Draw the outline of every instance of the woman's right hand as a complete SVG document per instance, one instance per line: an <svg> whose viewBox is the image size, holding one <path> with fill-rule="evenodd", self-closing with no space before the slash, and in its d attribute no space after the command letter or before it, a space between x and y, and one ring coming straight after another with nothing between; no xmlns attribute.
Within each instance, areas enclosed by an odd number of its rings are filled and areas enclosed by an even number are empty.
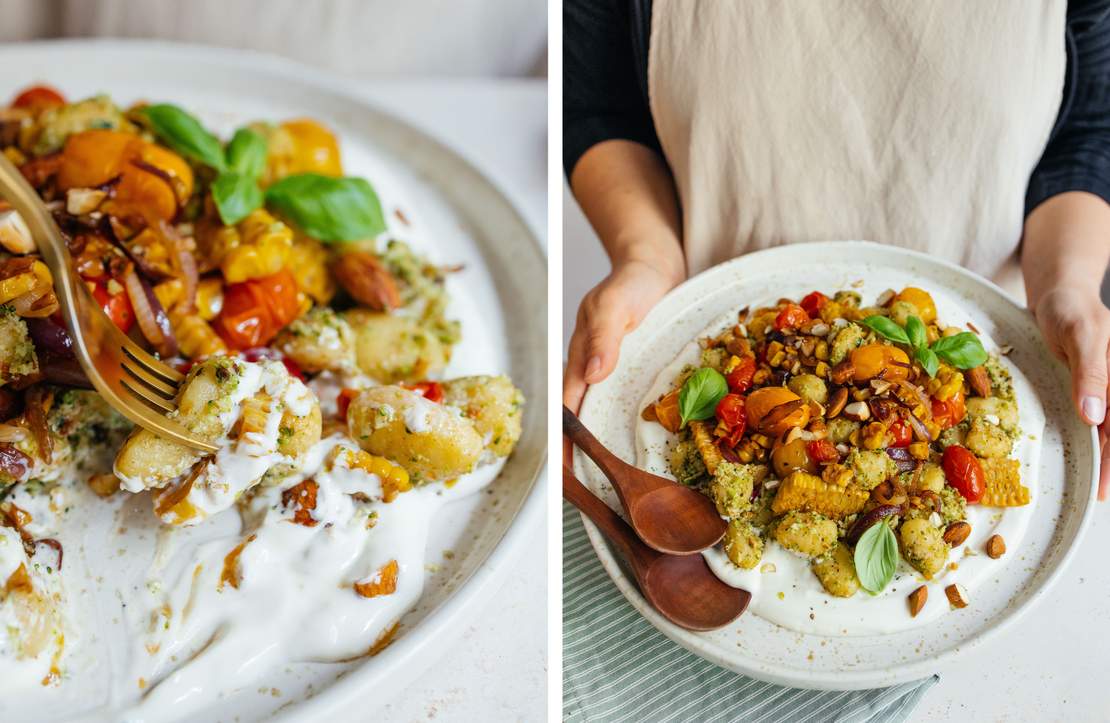
<svg viewBox="0 0 1110 723"><path fill-rule="evenodd" d="M569 344L567 365L564 376L563 403L577 414L588 385L600 382L612 372L618 360L620 344L624 336L636 328L653 306L670 290L682 282L682 274L642 260L629 260L615 264L610 274L586 295L579 307L575 328Z"/></svg>

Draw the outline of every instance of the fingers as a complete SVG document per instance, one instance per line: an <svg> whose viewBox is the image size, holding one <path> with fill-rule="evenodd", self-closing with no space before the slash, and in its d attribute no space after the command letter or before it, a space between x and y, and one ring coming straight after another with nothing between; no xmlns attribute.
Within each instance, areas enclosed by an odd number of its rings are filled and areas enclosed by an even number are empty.
<svg viewBox="0 0 1110 723"><path fill-rule="evenodd" d="M623 314L611 305L599 304L585 314L585 341L583 378L587 384L596 384L608 377L615 367L618 359L620 342L627 330L627 324Z"/></svg>
<svg viewBox="0 0 1110 723"><path fill-rule="evenodd" d="M1088 425L1101 425L1106 417L1106 407L1108 379L1108 333L1104 325L1081 323L1065 333L1063 344L1072 374L1073 386L1073 399L1080 416Z"/></svg>

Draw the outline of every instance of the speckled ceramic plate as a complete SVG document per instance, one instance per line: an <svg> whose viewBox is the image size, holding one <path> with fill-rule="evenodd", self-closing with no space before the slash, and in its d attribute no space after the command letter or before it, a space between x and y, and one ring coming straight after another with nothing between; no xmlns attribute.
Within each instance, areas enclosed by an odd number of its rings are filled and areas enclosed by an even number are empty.
<svg viewBox="0 0 1110 723"><path fill-rule="evenodd" d="M628 460L637 458L635 427L641 399L660 371L714 320L751 302L798 297L812 290L850 288L854 282L866 281L869 289L914 285L935 291L964 310L973 324L999 343L1014 346L1008 358L1032 384L1046 418L1035 491L1034 516L1019 547L1007 552L1007 563L970 593L971 606L942 616L933 624L892 634L837 637L798 633L748 613L730 626L711 633L693 633L670 624L649 607L625 568L596 528L586 521L586 529L604 567L631 604L664 634L695 653L723 667L764 680L797 687L828 689L859 689L891 685L939 672L947 662L988 637L1009 628L1011 635L1021 632L1013 623L1036 624L1037 615L1051 615L1051 610L1033 606L1059 576L1088 523L1095 497L1098 462L1096 432L1079 421L1071 405L1067 370L1048 352L1030 314L997 286L966 270L919 253L866 242L846 241L784 246L748 255L708 270L673 290L623 342L619 367L607 380L589 389L580 414L585 424L616 454ZM575 466L580 479L617 510L615 493L596 467L576 451Z"/></svg>
<svg viewBox="0 0 1110 723"><path fill-rule="evenodd" d="M105 91L122 104L148 98L177 103L200 115L204 122L225 135L244 122L311 116L334 128L340 140L346 171L372 179L389 215L401 208L412 224L405 238L443 262L463 264L465 269L448 280L454 303L450 313L471 319L448 374L508 372L526 396L522 438L498 479L482 492L450 503L436 518L428 545L428 573L422 598L403 618L395 641L377 656L343 663L300 663L282 666L257 686L214 694L204 710L188 717L197 720L321 720L358 706L368 714L424 671L499 587L520 551L542 529L546 506L543 489L537 483L546 457L546 263L533 232L502 193L456 152L408 124L349 94L343 82L295 63L256 53L165 43L112 40L51 42L0 47L0 63L8 70L0 84L0 99L36 81L52 84L73 99ZM66 530L67 574L83 575L82 567L97 571L87 583L78 577L70 581L83 624L64 686L24 692L0 701L0 720L120 720L109 690L128 636L112 586L146 564L130 569L116 550L153 551L152 538L113 523L113 510L103 505L82 511L88 519L88 532ZM170 708L158 713L159 719L182 719ZM88 557L88 566L68 562L71 557Z"/></svg>

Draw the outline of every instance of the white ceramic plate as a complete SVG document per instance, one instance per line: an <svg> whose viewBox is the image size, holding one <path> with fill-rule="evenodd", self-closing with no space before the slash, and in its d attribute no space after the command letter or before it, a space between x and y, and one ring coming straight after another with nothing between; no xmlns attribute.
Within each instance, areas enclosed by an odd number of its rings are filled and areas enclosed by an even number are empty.
<svg viewBox="0 0 1110 723"><path fill-rule="evenodd" d="M0 84L0 99L36 81L52 84L74 99L104 91L123 104L142 99L173 102L191 110L224 135L243 122L307 116L319 119L339 133L346 173L366 176L374 183L388 216L399 207L414 224L400 235L444 263L463 263L466 269L448 281L456 304L452 311L470 322L449 374L508 372L527 397L523 438L499 478L483 492L448 505L438 516L427 548L433 564L420 603L404 619L394 643L376 657L344 664L300 664L285 666L254 687L224 695L193 720L254 720L275 714L282 719L317 720L361 700L366 711L378 706L422 672L497 588L521 547L534 539L544 520L545 498L536 481L546 456L546 263L535 238L508 200L470 164L429 136L345 93L339 82L284 60L251 53L160 43L105 41L10 45L0 49L0 63L8 70ZM64 686L0 701L0 720L115 719L105 708L113 654L126 634L112 591L113 573L128 574L121 563L112 561L116 549L150 547L151 539L134 530L118 534L108 507L99 519L94 506L81 541L81 553L104 579L73 595L92 619L93 628Z"/></svg>
<svg viewBox="0 0 1110 723"><path fill-rule="evenodd" d="M1008 358L1031 382L1046 415L1033 519L1019 548L1010 550L999 573L970 592L971 606L942 616L934 624L893 634L847 637L832 637L794 632L748 613L732 625L710 633L691 633L666 621L648 606L624 567L596 528L586 521L587 531L604 567L631 604L665 635L697 654L721 666L759 679L796 687L845 690L887 686L933 674L960 653L1008 627L1017 635L1021 624L1035 625L1037 616L1053 612L1032 607L1060 575L1086 527L1095 497L1098 461L1096 432L1079 421L1071 404L1067 371L1047 350L1030 314L999 288L964 269L915 252L859 241L788 245L748 255L710 269L673 290L623 342L619 367L606 381L589 389L581 413L584 423L617 455L632 461L637 455L634 430L640 401L661 370L711 322L755 299L797 298L814 289L848 288L853 281L867 280L869 288L901 288L909 284L936 291L965 310L974 324L997 342L1014 346ZM617 510L615 493L596 467L577 451L574 465L581 480Z"/></svg>

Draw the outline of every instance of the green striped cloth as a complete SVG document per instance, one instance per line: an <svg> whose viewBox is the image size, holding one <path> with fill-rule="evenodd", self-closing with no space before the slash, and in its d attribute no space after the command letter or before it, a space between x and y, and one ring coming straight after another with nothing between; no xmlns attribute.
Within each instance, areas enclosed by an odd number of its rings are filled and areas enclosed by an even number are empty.
<svg viewBox="0 0 1110 723"><path fill-rule="evenodd" d="M927 690L939 680L937 676L884 689L845 692L792 689L755 680L715 666L666 638L636 612L611 581L598 560L576 510L564 502L563 531L563 720L577 722L743 721L747 723L799 723L904 721Z"/></svg>

